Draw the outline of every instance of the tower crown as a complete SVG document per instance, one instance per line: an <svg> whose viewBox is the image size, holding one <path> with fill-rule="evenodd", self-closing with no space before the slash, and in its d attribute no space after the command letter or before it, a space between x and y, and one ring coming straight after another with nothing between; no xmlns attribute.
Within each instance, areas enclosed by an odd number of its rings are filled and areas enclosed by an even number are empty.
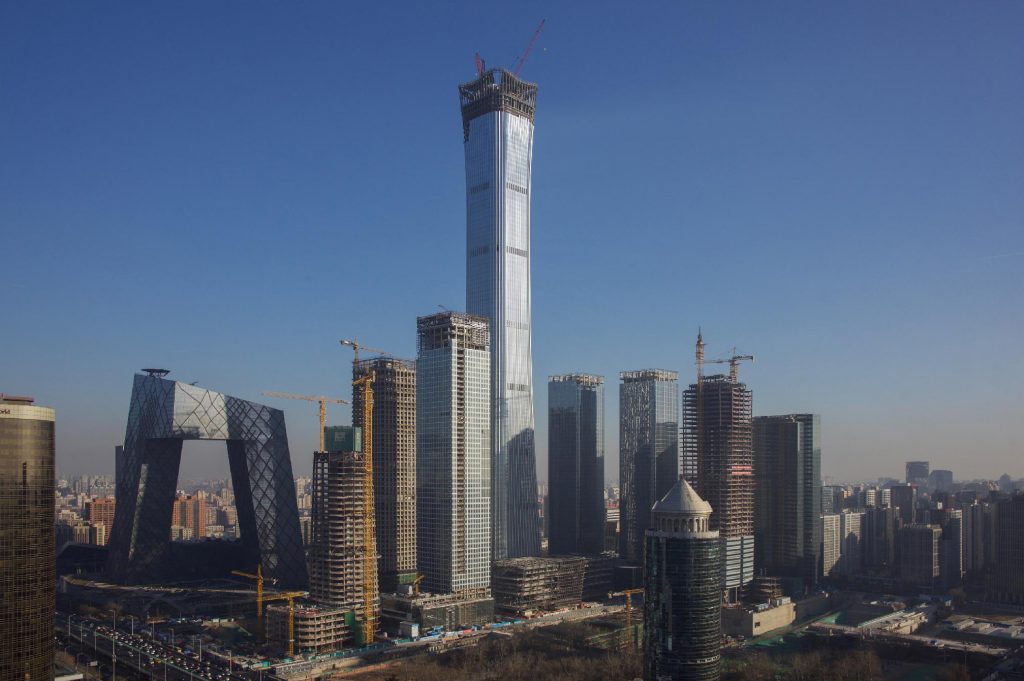
<svg viewBox="0 0 1024 681"><path fill-rule="evenodd" d="M686 534L705 532L709 532L709 519L713 509L708 502L702 499L684 478L680 477L666 495L652 506L652 519L657 531Z"/></svg>

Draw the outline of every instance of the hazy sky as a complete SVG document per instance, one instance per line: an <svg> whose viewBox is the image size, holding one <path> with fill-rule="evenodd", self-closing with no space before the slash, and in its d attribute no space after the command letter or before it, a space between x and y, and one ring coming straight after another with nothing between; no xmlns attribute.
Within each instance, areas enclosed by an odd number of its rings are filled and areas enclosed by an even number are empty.
<svg viewBox="0 0 1024 681"><path fill-rule="evenodd" d="M7 2L0 9L0 262L2 285L0 392L29 394L56 408L60 472L112 472L113 447L122 441L133 372L153 364L173 369L172 377L255 400L263 389L348 396L349 355L336 341L350 336L409 357L415 353L415 316L464 306L465 175L456 85L472 78L476 51L492 66L511 66L542 17L547 26L522 75L539 83L533 194L534 347L539 477L546 480L546 377L569 371L600 373L607 378L607 478L617 481L618 371L649 367L675 368L691 378L695 329L702 324L711 357L736 347L758 359L742 368L758 414L813 411L823 415L823 473L845 479L901 475L905 459L926 459L962 478L1024 475L1024 8L1021 2L537 3L407 3L190 2ZM308 475L316 436L315 405L267 399L286 411L296 475ZM185 475L227 470L221 459L204 464L211 448L190 445ZM347 407L329 411L330 422L349 423Z"/></svg>

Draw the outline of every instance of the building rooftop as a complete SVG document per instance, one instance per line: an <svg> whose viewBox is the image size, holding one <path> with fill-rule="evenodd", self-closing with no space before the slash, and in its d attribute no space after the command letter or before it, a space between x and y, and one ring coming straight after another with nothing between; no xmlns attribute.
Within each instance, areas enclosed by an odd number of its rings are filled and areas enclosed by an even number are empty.
<svg viewBox="0 0 1024 681"><path fill-rule="evenodd" d="M709 515L713 512L711 505L700 497L685 479L680 477L666 495L653 506L652 513L686 515Z"/></svg>

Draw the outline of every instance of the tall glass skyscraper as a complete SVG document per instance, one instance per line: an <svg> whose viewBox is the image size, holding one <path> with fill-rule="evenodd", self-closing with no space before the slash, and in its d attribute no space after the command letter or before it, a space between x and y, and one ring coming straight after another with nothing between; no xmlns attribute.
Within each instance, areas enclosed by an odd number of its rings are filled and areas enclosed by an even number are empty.
<svg viewBox="0 0 1024 681"><path fill-rule="evenodd" d="M502 69L494 69L459 87L464 134L467 190L467 312L489 318L491 337L491 366L492 552L494 560L539 554L540 542L535 457L531 335L530 228L531 163L537 87Z"/></svg>
<svg viewBox="0 0 1024 681"><path fill-rule="evenodd" d="M678 372L657 369L620 372L620 485L621 489L619 555L624 561L637 565L643 561L644 532L651 527L651 507L673 487L679 476L678 425Z"/></svg>
<svg viewBox="0 0 1024 681"><path fill-rule="evenodd" d="M569 374L550 377L548 388L549 420L549 505L547 509L550 524L549 551L550 555L571 554L598 555L603 551L605 516L603 493L604 481L604 392L603 377L583 374Z"/></svg>
<svg viewBox="0 0 1024 681"><path fill-rule="evenodd" d="M491 482L489 373L491 364L488 348L488 323L484 317L450 312L417 318L418 350L416 391L417 541L418 570L424 576L423 589L433 593L464 593L489 590L491 576L490 539Z"/></svg>

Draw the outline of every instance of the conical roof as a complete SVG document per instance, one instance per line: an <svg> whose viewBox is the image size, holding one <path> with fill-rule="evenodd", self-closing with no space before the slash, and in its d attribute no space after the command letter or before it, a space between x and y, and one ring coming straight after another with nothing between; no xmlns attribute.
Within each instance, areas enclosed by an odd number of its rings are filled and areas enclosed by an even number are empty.
<svg viewBox="0 0 1024 681"><path fill-rule="evenodd" d="M713 512L711 505L706 501L702 499L684 478L680 477L666 495L653 506L652 513L689 515L709 515Z"/></svg>

